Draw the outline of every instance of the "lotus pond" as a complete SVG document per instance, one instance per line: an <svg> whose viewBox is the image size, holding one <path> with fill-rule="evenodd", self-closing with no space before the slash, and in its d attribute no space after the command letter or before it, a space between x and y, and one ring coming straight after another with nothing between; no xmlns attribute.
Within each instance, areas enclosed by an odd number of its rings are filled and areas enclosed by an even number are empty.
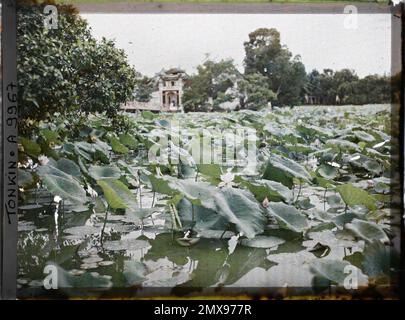
<svg viewBox="0 0 405 320"><path fill-rule="evenodd" d="M301 295L316 294L391 295L396 272L394 266L400 217L392 204L394 187L392 152L398 147L392 143L391 105L368 105L370 106L302 107L223 113L153 114L148 112L121 115L113 121L102 114L70 117L55 115L52 120L39 123L32 136L20 138L19 181L20 193L18 259L19 270L18 285L20 298L44 296L49 297L122 295L136 297L155 295L207 296L224 294ZM57 290L46 290L43 283L45 266L50 264L57 269Z"/></svg>

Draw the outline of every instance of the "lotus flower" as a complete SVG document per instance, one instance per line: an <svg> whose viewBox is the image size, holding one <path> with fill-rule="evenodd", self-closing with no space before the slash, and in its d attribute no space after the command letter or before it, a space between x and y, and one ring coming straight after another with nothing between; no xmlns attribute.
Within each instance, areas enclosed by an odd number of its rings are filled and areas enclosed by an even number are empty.
<svg viewBox="0 0 405 320"><path fill-rule="evenodd" d="M233 181L235 177L235 175L230 171L232 170L230 167L228 170L227 168L227 173L220 175L221 182L218 185L218 187L232 187L236 184Z"/></svg>
<svg viewBox="0 0 405 320"><path fill-rule="evenodd" d="M39 157L38 155L38 160L40 164L40 165L44 166L49 163L49 158L44 155L40 155Z"/></svg>
<svg viewBox="0 0 405 320"><path fill-rule="evenodd" d="M87 190L86 190L92 198L94 198L98 197L98 193L92 188L91 187L89 184L87 187Z"/></svg>

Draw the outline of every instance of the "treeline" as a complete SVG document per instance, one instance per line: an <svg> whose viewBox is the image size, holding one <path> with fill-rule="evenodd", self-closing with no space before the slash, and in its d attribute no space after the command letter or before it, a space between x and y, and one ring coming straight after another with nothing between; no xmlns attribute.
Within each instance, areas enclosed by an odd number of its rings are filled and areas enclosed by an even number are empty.
<svg viewBox="0 0 405 320"><path fill-rule="evenodd" d="M232 60L213 61L209 60L198 66L196 74L190 76L183 99L185 111L204 111L222 109L251 109L256 110L270 105L285 106L292 106L302 104L321 104L325 105L388 103L396 97L391 97L391 86L399 87L399 77L390 78L386 76L370 75L360 79L353 70L345 69L338 71L326 69L321 73L316 70L307 73L299 55L294 57L286 46L281 45L279 32L275 29L260 28L249 34L249 41L244 43L245 53L243 74L238 71Z"/></svg>
<svg viewBox="0 0 405 320"><path fill-rule="evenodd" d="M374 75L369 75L363 78L358 77L353 70L345 69L335 72L330 69L325 69L321 74L315 69L307 75L307 83L304 89L304 103L309 104L321 104L325 105L336 104L365 104L388 103L391 99L391 78L386 76Z"/></svg>
<svg viewBox="0 0 405 320"><path fill-rule="evenodd" d="M301 103L303 89L307 81L307 77L304 66L299 56L293 56L287 47L281 45L279 32L275 29L260 28L249 34L249 40L244 43L245 53L244 63L245 69L243 73L238 72L232 60L223 60L216 62L209 60L205 62L197 68L197 73L191 76L183 98L184 107L186 111L200 111L212 109L259 109L265 107L270 103L281 105L295 105Z"/></svg>
<svg viewBox="0 0 405 320"><path fill-rule="evenodd" d="M44 20L43 7L47 4L55 4L52 0L41 2L34 0L19 0L17 8L17 48L18 99L20 114L20 131L24 132L38 125L38 121L51 117L56 112L63 114L75 114L95 112L105 112L110 116L115 118L122 104L128 101L135 100L146 102L150 100L156 88L155 79L139 74L129 63L125 52L117 48L113 42L105 39L99 41L94 38L86 21L82 19L75 8L69 5L58 5L58 29L44 29ZM299 55L294 57L286 46L281 45L279 32L275 29L260 28L249 34L249 39L245 43L244 71L240 72L235 66L233 60L206 61L199 66L196 73L190 76L186 85L182 102L186 111L202 111L232 109L250 109L255 110L266 107L270 104L280 106L310 103L331 104L342 103L361 104L390 102L390 81L387 77L377 76L368 76L361 79L352 71L346 69L339 71L325 70L321 73L314 71L307 74ZM400 76L396 76L395 86L400 90Z"/></svg>

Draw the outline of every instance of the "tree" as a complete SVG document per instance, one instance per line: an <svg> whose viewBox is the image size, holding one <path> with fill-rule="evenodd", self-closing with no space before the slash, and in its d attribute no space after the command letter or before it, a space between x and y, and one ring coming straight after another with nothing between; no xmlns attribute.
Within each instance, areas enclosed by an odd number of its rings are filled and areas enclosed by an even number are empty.
<svg viewBox="0 0 405 320"><path fill-rule="evenodd" d="M135 70L127 63L124 51L116 48L114 42L104 38L99 42L93 40L77 45L76 50L71 53L72 61L71 61L74 71L70 80L76 87L77 96L79 99L79 105L78 109L87 113L92 112L105 112L111 117L115 116L118 111L121 104L133 98L133 94L136 85Z"/></svg>
<svg viewBox="0 0 405 320"><path fill-rule="evenodd" d="M304 89L306 94L310 96L316 100L312 102L319 104L319 101L322 93L321 90L321 76L319 72L315 69L308 74L307 79L307 83Z"/></svg>
<svg viewBox="0 0 405 320"><path fill-rule="evenodd" d="M307 81L305 68L301 61L301 56L295 56L289 63L285 63L285 69L279 71L280 77L277 84L269 87L274 88L277 86L276 94L278 103L282 105L295 105L299 104L303 102L303 91Z"/></svg>
<svg viewBox="0 0 405 320"><path fill-rule="evenodd" d="M121 104L131 99L135 86L135 70L129 66L124 51L117 49L112 41L103 40L98 42L92 37L86 21L81 18L75 8L69 5L56 5L58 12L58 25L56 29L48 29L44 27L44 18L43 9L45 4L54 4L52 0L41 4L34 0L20 1L17 7L17 46L18 50L17 71L19 89L18 100L22 121L27 120L22 124L23 128L30 119L35 120L45 119L56 112L66 113L80 110L85 112L106 111L110 116L114 116Z"/></svg>
<svg viewBox="0 0 405 320"><path fill-rule="evenodd" d="M152 93L155 91L156 87L155 80L152 78L145 76L143 76L139 73L137 73L136 82L136 87L134 93L135 97L135 101L136 100L140 102L148 102L150 101L152 97Z"/></svg>
<svg viewBox="0 0 405 320"><path fill-rule="evenodd" d="M339 71L336 71L333 75L334 86L336 89L336 93L339 99L339 103L343 104L348 102L353 93L354 88L353 84L358 81L358 77L353 70L347 69L343 69ZM335 99L336 102L336 96Z"/></svg>
<svg viewBox="0 0 405 320"><path fill-rule="evenodd" d="M354 70L348 69L347 68L334 72L333 75L334 80L338 86L343 83L345 83L357 81L359 80L359 78L356 74Z"/></svg>
<svg viewBox="0 0 405 320"><path fill-rule="evenodd" d="M280 43L280 33L275 29L260 28L249 34L249 41L244 43L245 53L245 57L244 61L246 74L254 73L258 72L266 77L272 71L270 67L274 67L274 61L280 54L282 50L282 47Z"/></svg>
<svg viewBox="0 0 405 320"><path fill-rule="evenodd" d="M324 69L322 74L321 75L321 80L320 85L321 83L321 103L324 104L335 104L336 102L337 89L335 85L334 76L334 71L331 69Z"/></svg>
<svg viewBox="0 0 405 320"><path fill-rule="evenodd" d="M368 75L357 82L354 87L354 95L350 102L354 104L359 104L380 103L389 102L391 98L391 85L389 77L384 77L377 75Z"/></svg>
<svg viewBox="0 0 405 320"><path fill-rule="evenodd" d="M277 102L282 105L293 105L302 102L303 90L307 80L306 75L305 68L299 56L293 57L287 47L281 45L279 32L275 29L260 28L249 34L249 41L245 42L244 45L246 55L244 61L246 75L258 73L266 77L270 88L277 95Z"/></svg>
<svg viewBox="0 0 405 320"><path fill-rule="evenodd" d="M390 86L390 80L387 76L371 75L361 78L358 77L353 70L343 69L335 72L330 69L324 69L321 75L316 69L307 75L308 81L306 88L306 92L313 97L317 103L324 104L359 104L382 103L390 102L391 89Z"/></svg>
<svg viewBox="0 0 405 320"><path fill-rule="evenodd" d="M233 60L222 60L218 62L207 60L201 65L197 67L197 74L193 75L189 78L188 82L184 91L183 100L184 109L187 111L194 111L206 109L232 98L226 94L227 90L233 87L236 83L240 76L239 72L234 65Z"/></svg>
<svg viewBox="0 0 405 320"><path fill-rule="evenodd" d="M253 110L257 110L267 106L269 102L276 101L276 94L271 90L268 82L266 77L258 73L247 74L242 80L238 81L238 87L240 94L240 107Z"/></svg>

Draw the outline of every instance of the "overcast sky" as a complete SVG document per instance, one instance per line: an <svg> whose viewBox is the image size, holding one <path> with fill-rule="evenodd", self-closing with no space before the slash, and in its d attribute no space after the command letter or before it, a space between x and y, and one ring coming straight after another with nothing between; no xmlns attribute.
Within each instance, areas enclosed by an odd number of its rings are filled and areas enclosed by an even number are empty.
<svg viewBox="0 0 405 320"><path fill-rule="evenodd" d="M191 73L195 72L195 67L206 59L208 53L212 59L233 58L238 68L242 71L244 54L243 42L248 40L248 34L258 28L275 28L279 30L282 44L286 45L294 55L300 55L307 70L330 68L335 70L345 68L353 69L361 76L372 74L390 74L391 61L391 18L389 14L358 14L358 26L356 30L344 28L345 15L321 14L82 14L88 21L96 38L104 37L115 40L118 47L125 50L131 63L138 71L151 76L163 68L180 67Z"/></svg>

